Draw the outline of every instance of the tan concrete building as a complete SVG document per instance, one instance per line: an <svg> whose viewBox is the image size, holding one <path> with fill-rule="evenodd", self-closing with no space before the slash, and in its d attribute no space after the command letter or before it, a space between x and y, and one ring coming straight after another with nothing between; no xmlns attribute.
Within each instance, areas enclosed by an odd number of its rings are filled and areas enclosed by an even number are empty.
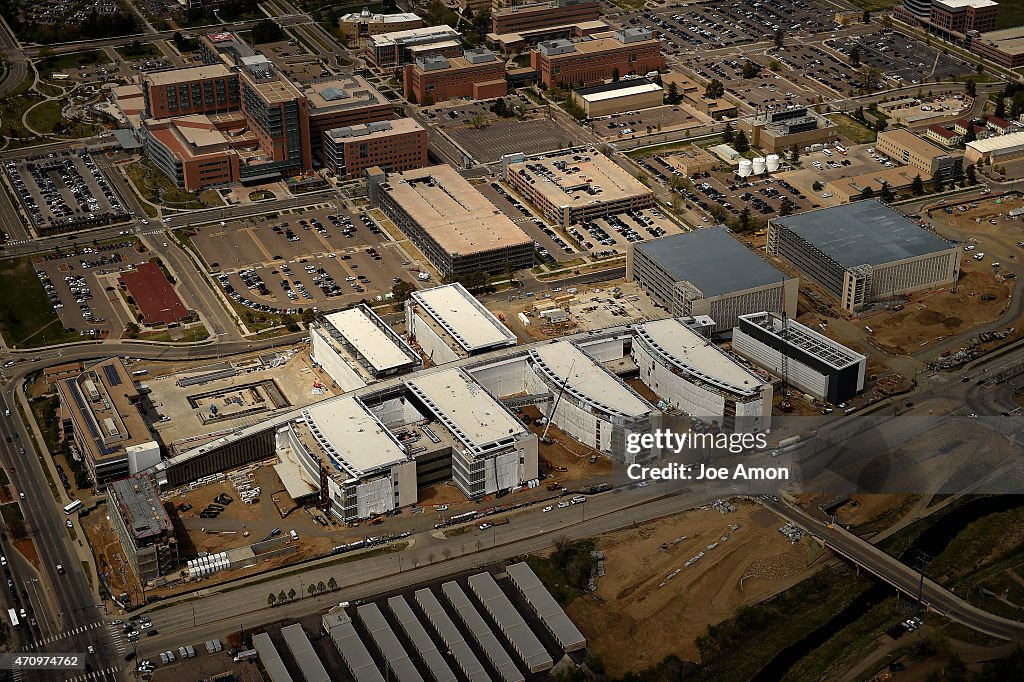
<svg viewBox="0 0 1024 682"><path fill-rule="evenodd" d="M584 111L588 118L595 118L628 111L636 111L663 105L664 99L664 88L647 79L631 79L593 87L580 89L573 92L573 98Z"/></svg>
<svg viewBox="0 0 1024 682"><path fill-rule="evenodd" d="M669 165L680 170L683 174L690 176L696 173L713 170L721 164L720 159L703 148L696 145L692 145L688 148L675 152L664 159Z"/></svg>
<svg viewBox="0 0 1024 682"><path fill-rule="evenodd" d="M843 204L862 198L868 189L876 196L881 192L883 183L894 193L909 189L915 177L922 174L915 168L903 166L889 169L885 168L855 176L830 180L826 184L826 190L833 193ZM923 181L930 179L922 176Z"/></svg>
<svg viewBox="0 0 1024 682"><path fill-rule="evenodd" d="M380 208L419 249L443 277L450 278L478 272L499 273L531 267L534 263L534 248L532 239L454 169L446 164L387 175L379 168L370 169L367 175L370 201L373 206Z"/></svg>
<svg viewBox="0 0 1024 682"><path fill-rule="evenodd" d="M751 146L759 148L768 153L782 154L789 151L794 144L801 150L815 144L828 144L838 139L838 127L828 119L819 115L807 107L799 107L789 109L777 110L741 119L738 127L747 134Z"/></svg>
<svg viewBox="0 0 1024 682"><path fill-rule="evenodd" d="M501 175L506 184L523 197L550 221L565 227L596 217L650 207L655 203L653 191L620 167L616 163L593 148L579 147L556 152L533 156L512 153L501 158Z"/></svg>
<svg viewBox="0 0 1024 682"><path fill-rule="evenodd" d="M1011 161L1024 157L1024 132L991 137L983 140L978 140L967 144L964 159L965 163L974 164L980 161L986 162L990 161L995 164Z"/></svg>
<svg viewBox="0 0 1024 682"><path fill-rule="evenodd" d="M937 176L943 179L952 177L955 167L961 163L962 156L941 148L905 129L896 129L879 133L875 145L876 151L889 157L898 163L908 165L920 171L923 179L929 180Z"/></svg>
<svg viewBox="0 0 1024 682"><path fill-rule="evenodd" d="M372 13L367 9L363 9L360 13L345 14L339 18L339 28L343 38L348 41L357 40L361 38L384 33L420 28L424 25L423 20L417 15L413 13L404 13L386 14Z"/></svg>

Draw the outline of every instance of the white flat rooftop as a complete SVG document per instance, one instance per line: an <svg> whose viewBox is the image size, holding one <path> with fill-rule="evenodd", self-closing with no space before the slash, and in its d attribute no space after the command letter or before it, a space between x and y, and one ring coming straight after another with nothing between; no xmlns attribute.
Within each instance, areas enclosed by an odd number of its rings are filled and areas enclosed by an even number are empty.
<svg viewBox="0 0 1024 682"><path fill-rule="evenodd" d="M498 345L515 345L516 336L460 284L456 283L415 292L412 295L415 301L468 353Z"/></svg>
<svg viewBox="0 0 1024 682"><path fill-rule="evenodd" d="M644 83L639 85L612 90L583 94L583 98L590 102L594 102L617 99L623 97L663 91L663 88L655 83Z"/></svg>
<svg viewBox="0 0 1024 682"><path fill-rule="evenodd" d="M413 363L414 359L411 349L404 349L393 340L367 313L360 305L350 309L329 314L324 317L371 365L378 372L382 372Z"/></svg>
<svg viewBox="0 0 1024 682"><path fill-rule="evenodd" d="M457 438L470 446L481 447L498 440L508 438L525 431L525 427L481 386L474 381L460 368L423 374L406 382L412 390L426 400L428 406Z"/></svg>
<svg viewBox="0 0 1024 682"><path fill-rule="evenodd" d="M381 468L406 459L406 454L403 448L378 419L364 407L360 401L350 396L325 401L309 407L304 412L306 427L329 456L332 466L354 478L374 469Z"/></svg>
<svg viewBox="0 0 1024 682"><path fill-rule="evenodd" d="M637 329L639 337L649 343L664 359L683 371L731 392L746 395L757 393L765 382L732 359L706 338L677 319L670 318L641 324Z"/></svg>
<svg viewBox="0 0 1024 682"><path fill-rule="evenodd" d="M631 417L643 416L655 410L653 406L646 402L589 356L569 341L537 345L529 351L535 361L540 361L548 372L549 378L555 380L558 389L564 384L567 392L584 402L609 412Z"/></svg>

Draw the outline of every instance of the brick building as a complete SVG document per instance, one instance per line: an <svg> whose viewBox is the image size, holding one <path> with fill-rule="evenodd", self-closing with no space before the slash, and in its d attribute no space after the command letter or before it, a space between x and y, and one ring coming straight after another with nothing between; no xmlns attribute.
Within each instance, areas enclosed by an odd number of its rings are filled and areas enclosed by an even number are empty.
<svg viewBox="0 0 1024 682"><path fill-rule="evenodd" d="M555 26L574 24L581 22L599 20L601 15L601 4L595 0L554 0L547 2L506 7L494 11L491 18L492 30L494 34L520 33Z"/></svg>
<svg viewBox="0 0 1024 682"><path fill-rule="evenodd" d="M424 25L423 20L414 13L403 13L387 14L373 13L364 8L361 12L345 14L339 18L339 28L343 38L347 40L356 40L360 38L385 33L419 28Z"/></svg>
<svg viewBox="0 0 1024 682"><path fill-rule="evenodd" d="M147 73L142 77L142 90L147 118L162 118L192 114L204 114L230 111L239 107L239 90L238 77L222 64L215 64L189 68Z"/></svg>
<svg viewBox="0 0 1024 682"><path fill-rule="evenodd" d="M462 57L431 56L419 59L413 64L405 65L403 82L405 99L422 104L456 98L489 99L508 95L508 86L505 74L505 64L488 50L480 48L465 51Z"/></svg>
<svg viewBox="0 0 1024 682"><path fill-rule="evenodd" d="M361 125L332 129L323 134L324 165L335 173L339 178L348 179L360 178L365 170L377 165L387 172L401 172L427 166L428 162L426 131L412 118L402 118L390 121L382 121Z"/></svg>
<svg viewBox="0 0 1024 682"><path fill-rule="evenodd" d="M624 29L613 33L594 35L593 39L574 43L566 40L557 40L540 43L530 54L532 67L539 72L541 82L548 87L567 85L592 85L628 75L642 75L663 70L666 66L659 42L651 31L643 29Z"/></svg>

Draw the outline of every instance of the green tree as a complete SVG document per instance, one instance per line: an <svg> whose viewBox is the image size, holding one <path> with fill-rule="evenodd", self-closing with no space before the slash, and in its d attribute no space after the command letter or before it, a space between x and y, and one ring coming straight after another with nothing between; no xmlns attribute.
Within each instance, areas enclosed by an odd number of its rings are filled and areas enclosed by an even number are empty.
<svg viewBox="0 0 1024 682"><path fill-rule="evenodd" d="M304 324L308 326L314 322L318 314L311 308L305 308L301 316L301 319Z"/></svg>
<svg viewBox="0 0 1024 682"><path fill-rule="evenodd" d="M286 601L288 597L287 593L283 590L281 590L277 596L277 601L282 602Z"/></svg>
<svg viewBox="0 0 1024 682"><path fill-rule="evenodd" d="M328 588L333 591L337 589L338 588L338 584L335 578L332 576L329 580L327 584Z"/></svg>
<svg viewBox="0 0 1024 682"><path fill-rule="evenodd" d="M140 333L140 328L138 324L133 322L125 325L125 335L129 338L133 339L138 337Z"/></svg>
<svg viewBox="0 0 1024 682"><path fill-rule="evenodd" d="M871 14L870 10L866 9L865 9L862 16L862 20L864 24L870 23L871 19Z"/></svg>
<svg viewBox="0 0 1024 682"><path fill-rule="evenodd" d="M964 135L964 141L963 139L965 145L972 142L976 141L977 137L975 132L973 123L969 121L967 125L966 131Z"/></svg>
<svg viewBox="0 0 1024 682"><path fill-rule="evenodd" d="M739 216L739 227L741 232L749 232L752 226L752 220L750 208L745 205Z"/></svg>
<svg viewBox="0 0 1024 682"><path fill-rule="evenodd" d="M744 62L741 73L743 78L756 78L760 73L761 68L760 65L749 59Z"/></svg>
<svg viewBox="0 0 1024 682"><path fill-rule="evenodd" d="M977 93L976 83L973 78L968 78L965 83L965 93L970 96L974 97Z"/></svg>
<svg viewBox="0 0 1024 682"><path fill-rule="evenodd" d="M977 184L977 179L975 167L972 163L966 167L965 172L966 179L968 184L972 185Z"/></svg>
<svg viewBox="0 0 1024 682"><path fill-rule="evenodd" d="M887 202L892 201L893 195L891 189L888 183L883 181L881 184L879 196L882 201Z"/></svg>
<svg viewBox="0 0 1024 682"><path fill-rule="evenodd" d="M910 186L911 192L914 196L921 196L925 192L924 184L919 173L914 178Z"/></svg>
<svg viewBox="0 0 1024 682"><path fill-rule="evenodd" d="M722 82L717 79L711 79L707 85L705 91L705 97L711 99L720 99L724 94L724 86Z"/></svg>
<svg viewBox="0 0 1024 682"><path fill-rule="evenodd" d="M415 286L411 283L401 279L400 281L393 284L391 293L395 303L402 303L407 300L411 293L415 290Z"/></svg>
<svg viewBox="0 0 1024 682"><path fill-rule="evenodd" d="M856 68L860 66L860 52L859 48L855 46L850 51L849 56L851 65Z"/></svg>
<svg viewBox="0 0 1024 682"><path fill-rule="evenodd" d="M997 97L994 114L998 118L1005 118L1006 114L1006 101L1005 92L1001 92Z"/></svg>
<svg viewBox="0 0 1024 682"><path fill-rule="evenodd" d="M800 157L799 144L792 144L790 151L790 160L791 164L796 165L799 161Z"/></svg>
<svg viewBox="0 0 1024 682"><path fill-rule="evenodd" d="M307 591L310 597L311 597L315 594L316 590L316 585L311 583L307 588Z"/></svg>
<svg viewBox="0 0 1024 682"><path fill-rule="evenodd" d="M784 30L781 26L775 30L773 38L775 48L781 49L784 46L785 34Z"/></svg>
<svg viewBox="0 0 1024 682"><path fill-rule="evenodd" d="M257 44L261 44L279 41L283 38L284 34L281 28L277 23L270 19L263 19L255 24L251 31L252 41Z"/></svg>
<svg viewBox="0 0 1024 682"><path fill-rule="evenodd" d="M277 601L277 597L272 593L271 592L268 596L267 601L269 606L274 606Z"/></svg>
<svg viewBox="0 0 1024 682"><path fill-rule="evenodd" d="M735 140L735 130L731 124L727 124L722 133L723 141L727 144L732 144Z"/></svg>
<svg viewBox="0 0 1024 682"><path fill-rule="evenodd" d="M823 189L824 185L819 181L814 181L812 184L812 189L815 191L820 191Z"/></svg>
<svg viewBox="0 0 1024 682"><path fill-rule="evenodd" d="M743 153L749 151L750 147L749 142L744 132L741 129L736 135L734 148L735 148L737 152Z"/></svg>
<svg viewBox="0 0 1024 682"><path fill-rule="evenodd" d="M288 591L288 598L292 600L294 599L297 593L295 589L293 588Z"/></svg>
<svg viewBox="0 0 1024 682"><path fill-rule="evenodd" d="M317 583L317 590L318 592L322 592L326 591L327 588L325 583L322 580Z"/></svg>
<svg viewBox="0 0 1024 682"><path fill-rule="evenodd" d="M666 103L672 105L680 104L681 99L679 92L678 85L675 81L671 81L667 87L666 96Z"/></svg>
<svg viewBox="0 0 1024 682"><path fill-rule="evenodd" d="M784 197L780 203L779 214L781 216L788 216L793 212L794 208L793 202L788 197Z"/></svg>
<svg viewBox="0 0 1024 682"><path fill-rule="evenodd" d="M862 193L862 198L866 199L870 199L874 197L874 191L871 186L866 186Z"/></svg>

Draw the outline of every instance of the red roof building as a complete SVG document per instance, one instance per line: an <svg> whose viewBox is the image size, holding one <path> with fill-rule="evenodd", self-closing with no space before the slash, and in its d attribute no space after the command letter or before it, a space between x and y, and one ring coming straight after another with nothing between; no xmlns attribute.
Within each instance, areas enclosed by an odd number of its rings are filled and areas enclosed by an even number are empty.
<svg viewBox="0 0 1024 682"><path fill-rule="evenodd" d="M127 288L143 316L142 322L147 325L168 324L180 321L189 317L189 313L159 266L154 263L148 262L137 265L135 270L121 275L121 281Z"/></svg>

